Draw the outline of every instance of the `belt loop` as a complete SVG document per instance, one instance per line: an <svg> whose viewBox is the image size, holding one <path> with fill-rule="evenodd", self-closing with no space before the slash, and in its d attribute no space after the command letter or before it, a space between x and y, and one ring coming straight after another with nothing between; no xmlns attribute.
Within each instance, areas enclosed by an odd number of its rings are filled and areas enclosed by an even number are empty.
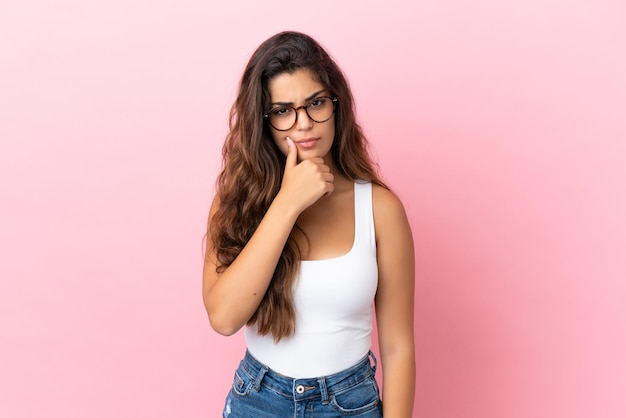
<svg viewBox="0 0 626 418"><path fill-rule="evenodd" d="M254 388L257 393L260 389L260 386L265 375L268 371L268 369L266 366L262 366L254 380Z"/></svg>
<svg viewBox="0 0 626 418"><path fill-rule="evenodd" d="M373 362L372 370L374 374L375 374L377 367L377 360L374 354L370 349L368 355L372 358Z"/></svg>
<svg viewBox="0 0 626 418"><path fill-rule="evenodd" d="M326 380L325 377L322 377L318 378L318 383L320 387L322 404L324 405L328 404L329 400L328 392L326 384Z"/></svg>

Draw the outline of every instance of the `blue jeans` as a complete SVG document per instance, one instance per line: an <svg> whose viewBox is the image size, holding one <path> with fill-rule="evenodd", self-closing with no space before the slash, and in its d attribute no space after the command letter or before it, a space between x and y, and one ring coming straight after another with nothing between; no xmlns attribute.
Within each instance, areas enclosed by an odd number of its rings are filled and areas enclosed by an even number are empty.
<svg viewBox="0 0 626 418"><path fill-rule="evenodd" d="M227 398L222 418L332 418L339 417L378 418L382 417L382 405L379 394L379 389L374 377L377 361L371 352L354 366L335 374L317 378L295 379L284 376L273 371L258 361L247 352L235 373L233 386ZM370 355L373 360L373 367L370 362Z"/></svg>

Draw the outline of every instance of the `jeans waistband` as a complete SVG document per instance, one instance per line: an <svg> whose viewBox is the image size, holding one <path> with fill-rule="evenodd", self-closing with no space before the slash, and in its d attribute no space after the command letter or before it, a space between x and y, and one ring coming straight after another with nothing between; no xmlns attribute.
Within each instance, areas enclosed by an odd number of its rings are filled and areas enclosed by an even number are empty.
<svg viewBox="0 0 626 418"><path fill-rule="evenodd" d="M374 377L377 365L377 359L371 351L352 367L332 375L310 378L296 379L279 374L260 362L247 351L240 365L253 380L252 385L257 392L262 384L278 393L291 397L297 400L320 397L323 403L327 403L331 394L341 392L357 384L366 379ZM373 364L369 362L371 356Z"/></svg>

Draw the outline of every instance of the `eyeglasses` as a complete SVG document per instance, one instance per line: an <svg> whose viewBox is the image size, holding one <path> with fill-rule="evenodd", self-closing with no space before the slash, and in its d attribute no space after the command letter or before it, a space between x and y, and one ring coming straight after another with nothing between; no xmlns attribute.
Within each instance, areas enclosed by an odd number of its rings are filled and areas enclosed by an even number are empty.
<svg viewBox="0 0 626 418"><path fill-rule="evenodd" d="M338 97L321 96L313 99L308 103L297 108L289 105L283 105L277 106L271 109L263 116L273 128L279 131L287 131L291 129L296 125L298 116L298 111L304 108L307 115L311 120L317 123L322 123L327 121L333 116Z"/></svg>

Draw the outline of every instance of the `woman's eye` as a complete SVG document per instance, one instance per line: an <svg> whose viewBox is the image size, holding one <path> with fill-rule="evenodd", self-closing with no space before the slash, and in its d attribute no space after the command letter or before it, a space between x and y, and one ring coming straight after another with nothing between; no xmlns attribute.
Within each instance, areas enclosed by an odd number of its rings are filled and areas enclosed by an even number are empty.
<svg viewBox="0 0 626 418"><path fill-rule="evenodd" d="M272 111L272 112L274 116L279 117L284 117L289 115L292 111L292 109L288 108L278 108Z"/></svg>
<svg viewBox="0 0 626 418"><path fill-rule="evenodd" d="M314 108L323 106L325 99L321 98L317 99L314 99L314 100L310 102L309 107L313 107Z"/></svg>

